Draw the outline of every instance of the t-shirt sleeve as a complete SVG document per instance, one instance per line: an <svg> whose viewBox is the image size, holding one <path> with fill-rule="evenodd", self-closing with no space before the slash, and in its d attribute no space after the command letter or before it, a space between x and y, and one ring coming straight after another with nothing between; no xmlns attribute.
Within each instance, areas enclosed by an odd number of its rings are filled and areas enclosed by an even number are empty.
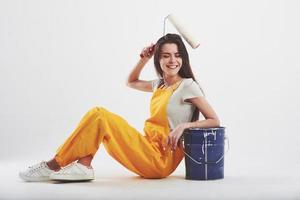
<svg viewBox="0 0 300 200"><path fill-rule="evenodd" d="M153 92L156 88L157 89L158 86L160 82L160 79L154 79L156 80L152 80L152 90Z"/></svg>
<svg viewBox="0 0 300 200"><path fill-rule="evenodd" d="M185 86L183 90L182 97L183 102L188 102L185 100L197 97L204 97L204 94L200 86L197 82L193 81L192 82Z"/></svg>

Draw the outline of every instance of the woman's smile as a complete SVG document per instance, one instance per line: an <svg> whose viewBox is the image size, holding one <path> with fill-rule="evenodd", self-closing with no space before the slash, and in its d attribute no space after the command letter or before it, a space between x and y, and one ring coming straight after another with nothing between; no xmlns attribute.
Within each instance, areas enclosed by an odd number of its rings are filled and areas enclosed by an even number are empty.
<svg viewBox="0 0 300 200"><path fill-rule="evenodd" d="M170 64L172 65L167 65L166 64L167 68L171 69L175 69L179 66L178 65Z"/></svg>

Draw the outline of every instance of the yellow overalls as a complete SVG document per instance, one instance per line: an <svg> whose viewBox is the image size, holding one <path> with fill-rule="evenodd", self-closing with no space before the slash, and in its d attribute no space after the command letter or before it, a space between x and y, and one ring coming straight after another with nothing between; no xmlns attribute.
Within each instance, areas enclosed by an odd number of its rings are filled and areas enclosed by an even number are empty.
<svg viewBox="0 0 300 200"><path fill-rule="evenodd" d="M83 117L78 126L67 140L57 150L55 158L61 167L65 166L74 161L86 156L90 155L94 156L102 142L108 153L115 159L128 169L144 178L162 178L171 174L176 168L183 158L182 146L172 153L169 147L164 151L162 146L166 139L170 131L167 115L167 108L168 102L173 92L181 82L177 83L167 88L157 88L154 92L151 101L150 109L151 117L145 123L144 131L145 137L134 128L127 123L124 119L117 115L108 111L102 107L96 107L92 109Z"/></svg>

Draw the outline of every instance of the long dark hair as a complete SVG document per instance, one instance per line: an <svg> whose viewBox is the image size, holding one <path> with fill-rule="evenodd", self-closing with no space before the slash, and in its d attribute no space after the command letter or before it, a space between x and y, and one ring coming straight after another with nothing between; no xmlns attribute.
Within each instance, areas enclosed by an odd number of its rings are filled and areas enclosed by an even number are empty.
<svg viewBox="0 0 300 200"><path fill-rule="evenodd" d="M154 64L156 72L159 78L162 79L163 77L163 72L160 65L161 51L162 46L167 43L170 44L176 44L178 48L178 51L182 59L182 66L178 73L181 78L191 78L196 82L197 82L191 68L189 58L188 52L181 38L182 37L177 34L171 34L169 33L162 37L156 42L154 54ZM191 121L195 121L199 119L199 112L198 108L196 108L193 114L192 119Z"/></svg>

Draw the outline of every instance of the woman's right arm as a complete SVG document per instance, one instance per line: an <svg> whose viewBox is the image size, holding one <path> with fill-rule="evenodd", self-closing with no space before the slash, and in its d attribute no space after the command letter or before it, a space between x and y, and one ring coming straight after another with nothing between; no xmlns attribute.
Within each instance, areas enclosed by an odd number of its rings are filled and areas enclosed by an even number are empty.
<svg viewBox="0 0 300 200"><path fill-rule="evenodd" d="M151 58L153 56L154 48L154 46L156 45L152 44L148 47L144 48L141 54L141 58L130 73L127 80L126 85L131 88L147 92L152 92L152 81L150 81L140 80L139 77L142 70L146 64Z"/></svg>

